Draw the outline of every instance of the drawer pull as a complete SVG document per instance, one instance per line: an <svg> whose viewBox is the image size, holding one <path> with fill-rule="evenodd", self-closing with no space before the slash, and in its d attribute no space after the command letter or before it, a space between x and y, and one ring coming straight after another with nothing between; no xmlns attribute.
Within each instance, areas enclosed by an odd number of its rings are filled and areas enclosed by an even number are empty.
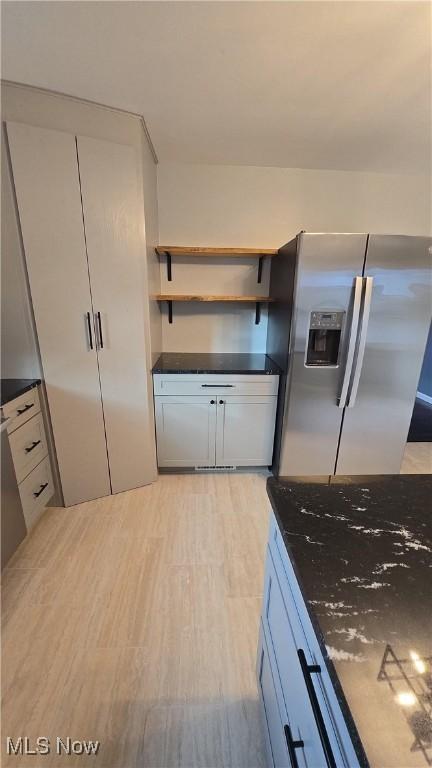
<svg viewBox="0 0 432 768"><path fill-rule="evenodd" d="M34 498L38 498L43 492L48 485L48 482L41 484L39 491L33 493Z"/></svg>
<svg viewBox="0 0 432 768"><path fill-rule="evenodd" d="M27 454L33 451L41 442L41 440L36 440L38 441L34 441L30 447L25 448L25 453L27 453Z"/></svg>
<svg viewBox="0 0 432 768"><path fill-rule="evenodd" d="M320 708L312 680L311 675L315 673L321 673L321 666L317 664L308 665L303 649L298 649L298 655L309 698L325 756L327 768L336 768L336 764L325 725Z"/></svg>
<svg viewBox="0 0 432 768"><path fill-rule="evenodd" d="M287 723L284 728L285 735L290 761L292 768L298 768L298 764L297 757L295 751L297 749L304 747L304 740L294 740L291 733L291 729Z"/></svg>
<svg viewBox="0 0 432 768"><path fill-rule="evenodd" d="M23 408L19 409L17 409L17 414L20 415L24 413L30 409L34 407L34 403L30 403L32 404L26 404Z"/></svg>
<svg viewBox="0 0 432 768"><path fill-rule="evenodd" d="M218 388L216 389L225 388L233 388L236 386L232 384L201 384L201 387L206 388Z"/></svg>

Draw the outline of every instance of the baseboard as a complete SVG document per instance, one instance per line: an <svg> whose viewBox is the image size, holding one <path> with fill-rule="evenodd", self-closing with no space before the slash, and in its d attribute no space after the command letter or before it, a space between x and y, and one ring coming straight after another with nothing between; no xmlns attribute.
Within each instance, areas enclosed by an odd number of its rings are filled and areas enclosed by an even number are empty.
<svg viewBox="0 0 432 768"><path fill-rule="evenodd" d="M427 395L418 391L416 394L416 398L428 403L428 404L432 404L432 396Z"/></svg>

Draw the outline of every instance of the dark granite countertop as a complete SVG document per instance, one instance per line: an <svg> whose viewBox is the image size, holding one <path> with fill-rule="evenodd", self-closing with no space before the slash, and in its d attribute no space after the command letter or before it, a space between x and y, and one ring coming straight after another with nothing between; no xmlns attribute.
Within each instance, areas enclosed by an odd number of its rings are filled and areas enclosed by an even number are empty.
<svg viewBox="0 0 432 768"><path fill-rule="evenodd" d="M358 744L358 733L370 765L382 768L408 768L432 765L432 475L398 475L336 478L329 484L269 478L267 482L268 493L331 675L361 760L362 749Z"/></svg>
<svg viewBox="0 0 432 768"><path fill-rule="evenodd" d="M14 379L2 378L0 384L1 395L0 402L0 406L2 406L28 391L41 383L40 379Z"/></svg>
<svg viewBox="0 0 432 768"><path fill-rule="evenodd" d="M153 368L153 373L190 374L270 374L280 375L281 371L277 365L265 354L227 353L162 353Z"/></svg>

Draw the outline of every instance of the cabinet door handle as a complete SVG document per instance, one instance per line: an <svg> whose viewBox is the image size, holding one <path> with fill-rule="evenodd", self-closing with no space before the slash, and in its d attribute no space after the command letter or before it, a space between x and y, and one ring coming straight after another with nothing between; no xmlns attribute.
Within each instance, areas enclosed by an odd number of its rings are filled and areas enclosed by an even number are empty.
<svg viewBox="0 0 432 768"><path fill-rule="evenodd" d="M34 403L30 404L28 404L23 407L24 408L18 409L17 410L17 414L20 415L24 413L33 407L34 407Z"/></svg>
<svg viewBox="0 0 432 768"><path fill-rule="evenodd" d="M48 482L47 482L43 484L42 483L38 492L34 492L33 494L35 498L38 498L42 493L48 485Z"/></svg>
<svg viewBox="0 0 432 768"><path fill-rule="evenodd" d="M203 388L218 388L216 389L225 388L233 388L236 386L232 384L201 384L202 389Z"/></svg>
<svg viewBox="0 0 432 768"><path fill-rule="evenodd" d="M221 400L219 400L219 404L222 404L220 405L224 404L224 402L221 398Z"/></svg>
<svg viewBox="0 0 432 768"><path fill-rule="evenodd" d="M101 317L101 313L98 311L96 314L97 319L98 331L99 341L99 345L100 349L104 349L103 339L102 328Z"/></svg>
<svg viewBox="0 0 432 768"><path fill-rule="evenodd" d="M27 453L27 454L34 450L41 442L41 440L36 440L38 441L34 441L30 447L25 448L25 453Z"/></svg>
<svg viewBox="0 0 432 768"><path fill-rule="evenodd" d="M285 736L290 760L292 768L298 768L298 763L296 754L295 750L304 747L304 740L294 740L292 736L290 727L287 723L284 727Z"/></svg>
<svg viewBox="0 0 432 768"><path fill-rule="evenodd" d="M93 350L93 339L91 325L91 320L90 312L86 313L88 329L89 343L90 349Z"/></svg>
<svg viewBox="0 0 432 768"><path fill-rule="evenodd" d="M317 673L321 673L321 666L317 664L308 665L305 654L303 649L297 649L298 656L306 686L314 717L318 730L326 761L327 768L336 768L336 764L323 718L312 680L311 675Z"/></svg>
<svg viewBox="0 0 432 768"><path fill-rule="evenodd" d="M211 404L215 404L216 401L215 400L211 400L210 403Z"/></svg>

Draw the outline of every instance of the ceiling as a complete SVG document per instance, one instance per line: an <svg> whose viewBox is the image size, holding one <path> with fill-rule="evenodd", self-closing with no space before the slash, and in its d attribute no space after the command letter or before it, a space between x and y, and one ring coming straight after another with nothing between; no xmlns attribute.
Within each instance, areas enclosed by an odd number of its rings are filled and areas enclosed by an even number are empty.
<svg viewBox="0 0 432 768"><path fill-rule="evenodd" d="M217 2L2 2L2 75L5 79L49 89L143 114L160 161L426 173L430 154L430 3L420 2Z"/></svg>

